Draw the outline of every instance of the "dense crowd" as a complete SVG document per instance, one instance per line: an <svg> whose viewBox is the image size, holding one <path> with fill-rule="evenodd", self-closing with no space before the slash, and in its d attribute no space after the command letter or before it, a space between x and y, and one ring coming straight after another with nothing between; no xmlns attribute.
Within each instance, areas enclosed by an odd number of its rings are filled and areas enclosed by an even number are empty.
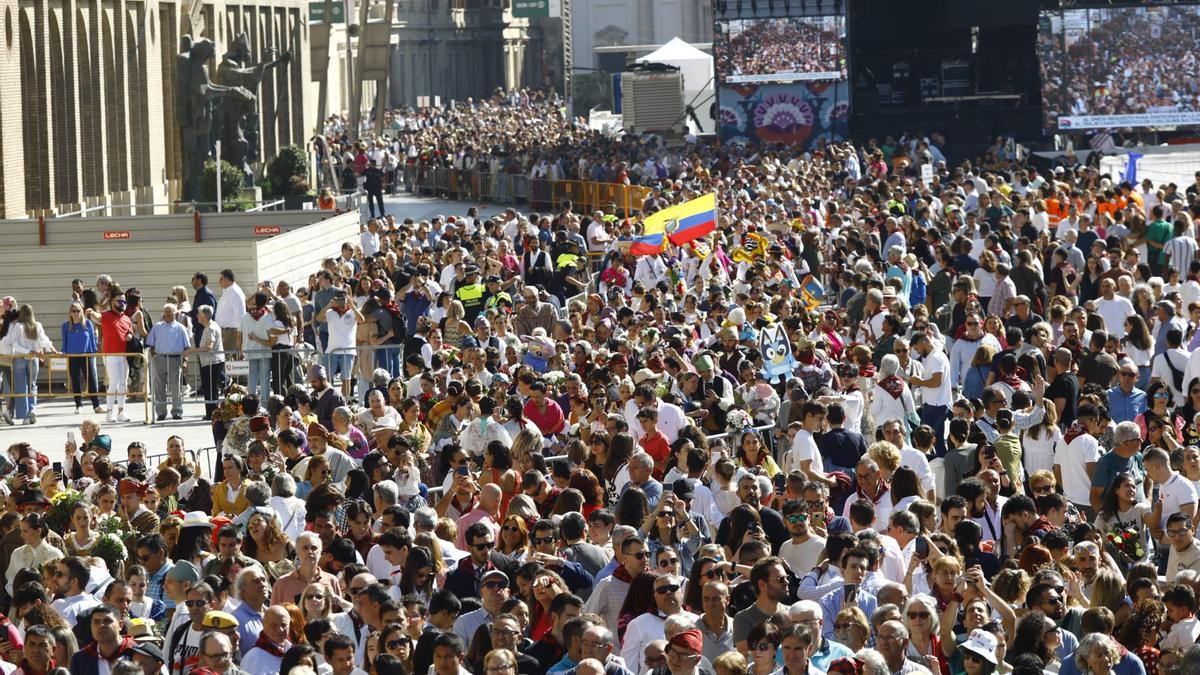
<svg viewBox="0 0 1200 675"><path fill-rule="evenodd" d="M150 449L120 419L128 375L124 358L104 358L108 419L86 418L67 442L62 466L26 442L7 448L0 555L3 662L40 675L68 662L72 673L474 675L704 675L1190 673L1200 665L1200 543L1194 534L1200 466L1200 268L1196 255L1197 186L1127 186L1084 166L1043 173L1028 165L947 165L935 139L916 135L813 149L681 147L656 155L636 138L570 154L568 166L594 151L606 161L637 150L664 167L640 214L576 213L568 202L547 213L461 214L419 222L373 218L300 287L264 282L244 292L232 271L192 276L193 293L174 294L143 339L164 389L154 395L157 416L182 415L182 362L195 363L219 454L211 477L177 438ZM48 350L124 352L134 331L119 275L79 288L57 347L26 305L8 297L0 333L14 392L36 394L30 369ZM700 241L656 255L629 256L643 214L716 191L721 226ZM431 144L481 153L493 141L430 122L422 132ZM516 128L541 103L516 99L479 104L479 114ZM247 361L246 383L227 383L225 365ZM21 396L10 413L28 421L37 398ZM564 137L582 133L560 120L540 122ZM111 459L113 445L128 446L128 463ZM935 165L929 185L918 179L924 163Z"/></svg>
<svg viewBox="0 0 1200 675"><path fill-rule="evenodd" d="M714 51L716 70L720 75L721 83L742 81L744 76L771 75L783 80L802 78L808 74L839 72L844 76L843 43L844 35L827 29L823 24L833 19L829 17L797 17L782 19L757 19L732 21L721 24L716 36Z"/></svg>
<svg viewBox="0 0 1200 675"><path fill-rule="evenodd" d="M1200 109L1200 83L1195 74L1200 66L1195 53L1190 47L1200 29L1200 14L1195 7L1177 7L1068 10L1068 15L1088 14L1084 28L1043 35L1039 39L1039 56L1042 75L1044 106L1049 124L1055 125L1058 116L1112 115L1163 112L1194 112Z"/></svg>

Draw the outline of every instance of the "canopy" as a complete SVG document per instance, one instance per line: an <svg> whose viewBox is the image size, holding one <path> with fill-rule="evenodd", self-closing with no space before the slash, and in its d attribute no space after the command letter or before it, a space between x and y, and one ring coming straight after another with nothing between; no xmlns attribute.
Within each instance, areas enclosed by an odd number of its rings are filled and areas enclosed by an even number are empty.
<svg viewBox="0 0 1200 675"><path fill-rule="evenodd" d="M713 57L676 36L654 52L637 59L640 63L657 63L671 65L679 68L684 81L684 103L693 105L703 128L695 129L693 123L689 120L688 125L695 133L716 133L715 121L709 111L715 100L715 86Z"/></svg>

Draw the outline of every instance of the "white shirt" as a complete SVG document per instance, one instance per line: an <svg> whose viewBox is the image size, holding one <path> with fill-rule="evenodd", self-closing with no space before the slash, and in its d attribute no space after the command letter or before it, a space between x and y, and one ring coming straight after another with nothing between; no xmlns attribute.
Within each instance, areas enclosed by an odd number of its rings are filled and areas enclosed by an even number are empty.
<svg viewBox="0 0 1200 675"><path fill-rule="evenodd" d="M1183 384L1185 388L1190 381L1189 373L1193 368L1193 362L1192 355L1180 348L1171 348L1166 350L1160 355L1152 359L1151 378L1157 378L1168 386L1177 405L1182 401L1186 400L1184 392L1176 388L1174 375L1171 370L1173 366L1177 371L1184 372ZM1200 369L1200 357L1195 365ZM1200 353L1199 349L1194 353ZM1193 420L1187 420L1189 424ZM1153 402L1147 401L1148 405Z"/></svg>
<svg viewBox="0 0 1200 675"><path fill-rule="evenodd" d="M325 314L325 319L328 324L328 342L326 346L326 353L330 353L334 350L340 349L345 350L353 350L356 345L357 320L355 312L351 311L340 314L331 308Z"/></svg>
<svg viewBox="0 0 1200 675"><path fill-rule="evenodd" d="M379 251L380 245L380 239L378 233L373 233L368 230L360 233L360 243L363 250L364 257L370 257L374 255Z"/></svg>
<svg viewBox="0 0 1200 675"><path fill-rule="evenodd" d="M1161 521L1159 527L1165 530L1167 525L1167 520L1170 515L1182 511L1182 507L1190 504L1195 507L1197 500L1197 494L1194 486L1178 472L1172 472L1172 477L1160 486L1159 495L1163 501ZM1193 519L1196 513L1193 508Z"/></svg>
<svg viewBox="0 0 1200 675"><path fill-rule="evenodd" d="M802 461L811 461L810 468L815 472L820 473L824 464L812 433L802 428L797 431L790 450L784 455L782 470L789 475L793 471L800 471Z"/></svg>
<svg viewBox="0 0 1200 675"><path fill-rule="evenodd" d="M942 373L941 384L935 387L922 386L922 400L926 405L935 406L944 406L948 407L953 403L951 379L949 371L949 361L945 354L936 349L921 360L924 371L923 379L929 379L936 373ZM938 434L943 430L933 430Z"/></svg>
<svg viewBox="0 0 1200 675"><path fill-rule="evenodd" d="M826 542L823 538L811 534L806 542L796 544L790 539L782 544L779 550L779 556L787 561L793 572L801 576L814 567L819 561Z"/></svg>
<svg viewBox="0 0 1200 675"><path fill-rule="evenodd" d="M684 412L679 406L656 399L658 415L656 426L665 436L668 444L672 444L678 439L679 433L689 422ZM633 398L625 403L624 413L629 426L629 432L634 438L635 442L639 441L644 434L636 416L641 409Z"/></svg>
<svg viewBox="0 0 1200 675"><path fill-rule="evenodd" d="M243 657L240 666L241 669L250 675L279 675L282 659L282 657L277 657L258 647L254 647Z"/></svg>
<svg viewBox="0 0 1200 675"><path fill-rule="evenodd" d="M873 529L882 534L887 528L890 515L893 508L890 490L885 491L875 505L875 523ZM859 499L856 491L846 501L843 510L842 516L849 519L850 506Z"/></svg>
<svg viewBox="0 0 1200 675"><path fill-rule="evenodd" d="M233 327L238 325L242 316L246 313L246 295L236 283L232 283L229 287L225 289L218 301L214 319L220 326Z"/></svg>
<svg viewBox="0 0 1200 675"><path fill-rule="evenodd" d="M1194 644L1200 635L1200 620L1194 616L1174 624L1169 632L1160 643L1160 649L1177 649L1184 650Z"/></svg>
<svg viewBox="0 0 1200 675"><path fill-rule="evenodd" d="M655 613L646 613L634 619L627 625L620 656L625 660L628 669L635 674L643 672L642 664L645 647L652 641L664 639L664 620ZM682 610L677 614L682 618L688 618L694 622L699 620L698 616L689 612Z"/></svg>
<svg viewBox="0 0 1200 675"><path fill-rule="evenodd" d="M907 560L898 542L892 536L884 534L879 537L882 545L883 559L880 568L882 575L892 582L902 584L907 571Z"/></svg>
<svg viewBox="0 0 1200 675"><path fill-rule="evenodd" d="M1064 494L1068 500L1077 505L1090 506L1090 498L1091 480L1086 471L1086 464L1096 462L1100 455L1098 441L1089 434L1082 434L1068 443L1059 443L1055 455L1055 463L1061 470Z"/></svg>
<svg viewBox="0 0 1200 675"><path fill-rule="evenodd" d="M1130 300L1120 296L1114 296L1113 300L1107 300L1101 297L1095 300L1096 310L1104 319L1107 332L1119 339L1124 339L1126 332L1125 319L1136 314Z"/></svg>
<svg viewBox="0 0 1200 675"><path fill-rule="evenodd" d="M23 568L40 569L42 565L49 561L64 558L63 553L43 539L37 547L32 547L26 544L19 547L13 552L7 572L7 578L6 589L11 597L13 591L13 582L17 573Z"/></svg>
<svg viewBox="0 0 1200 675"><path fill-rule="evenodd" d="M101 604L92 594L85 593L61 598L52 602L52 607L72 628L76 625L79 614L88 610Z"/></svg>
<svg viewBox="0 0 1200 675"><path fill-rule="evenodd" d="M292 541L296 541L301 533L305 530L306 522L306 501L295 497L288 497L272 496L269 503L270 507L274 509L281 523L282 530Z"/></svg>
<svg viewBox="0 0 1200 675"><path fill-rule="evenodd" d="M924 453L906 445L901 450L901 465L913 470L917 475L919 479L923 495L936 491L936 482L927 457Z"/></svg>
<svg viewBox="0 0 1200 675"><path fill-rule="evenodd" d="M1039 432L1039 437L1035 439L1028 429L1024 432L1021 438L1022 448L1022 461L1027 474L1031 475L1037 471L1042 470L1052 471L1056 449L1063 439L1061 431L1056 427L1051 426L1049 430L1043 429Z"/></svg>

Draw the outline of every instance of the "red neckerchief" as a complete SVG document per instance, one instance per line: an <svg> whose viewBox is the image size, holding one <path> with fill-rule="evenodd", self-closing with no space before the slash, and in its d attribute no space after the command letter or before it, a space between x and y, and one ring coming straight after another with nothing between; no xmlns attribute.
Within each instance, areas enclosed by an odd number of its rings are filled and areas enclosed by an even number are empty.
<svg viewBox="0 0 1200 675"><path fill-rule="evenodd" d="M835 358L841 356L844 346L842 341L835 331L823 331L823 336L824 336L832 354Z"/></svg>
<svg viewBox="0 0 1200 675"><path fill-rule="evenodd" d="M815 351L810 351L806 354L805 352L801 352L796 355L796 360L805 365L814 365L817 361Z"/></svg>
<svg viewBox="0 0 1200 675"><path fill-rule="evenodd" d="M110 662L118 658L127 651L132 648L135 643L134 639L130 636L123 636L117 648L113 654L111 659L100 654L98 643L94 641L82 650L94 656L98 659L103 659Z"/></svg>
<svg viewBox="0 0 1200 675"><path fill-rule="evenodd" d="M872 497L863 491L862 487L857 487L856 490L859 499L868 499L877 505L885 494L887 494L890 487L887 481L880 479L876 496Z"/></svg>
<svg viewBox="0 0 1200 675"><path fill-rule="evenodd" d="M633 580L633 577L623 565L618 565L612 575L615 579L631 584Z"/></svg>
<svg viewBox="0 0 1200 675"><path fill-rule="evenodd" d="M1080 436L1085 435L1089 432L1078 422L1074 422L1064 436L1064 443L1068 444Z"/></svg>
<svg viewBox="0 0 1200 675"><path fill-rule="evenodd" d="M859 377L868 378L873 378L876 373L876 369L874 364L869 363L865 365L860 367L859 372Z"/></svg>
<svg viewBox="0 0 1200 675"><path fill-rule="evenodd" d="M29 663L28 659L23 659L19 662L18 667L25 675L44 675L49 672L54 670L58 666L52 657L49 661L47 669L39 671Z"/></svg>
<svg viewBox="0 0 1200 675"><path fill-rule="evenodd" d="M903 392L904 388L904 382L897 376L893 375L885 378L878 382L879 387L891 396L895 400L899 399Z"/></svg>
<svg viewBox="0 0 1200 675"><path fill-rule="evenodd" d="M1014 390L1020 390L1024 381L1020 377L1026 373L1023 368L1018 367L1012 374L1004 375L999 378L999 382L1007 385Z"/></svg>
<svg viewBox="0 0 1200 675"><path fill-rule="evenodd" d="M284 656L286 649L282 649L265 636L265 633L260 631L259 636L254 646L262 649L273 656L281 658ZM287 648L291 648L289 644Z"/></svg>
<svg viewBox="0 0 1200 675"><path fill-rule="evenodd" d="M256 308L251 309L247 312L252 316L253 319L258 320L268 312L268 309L264 307L262 308Z"/></svg>

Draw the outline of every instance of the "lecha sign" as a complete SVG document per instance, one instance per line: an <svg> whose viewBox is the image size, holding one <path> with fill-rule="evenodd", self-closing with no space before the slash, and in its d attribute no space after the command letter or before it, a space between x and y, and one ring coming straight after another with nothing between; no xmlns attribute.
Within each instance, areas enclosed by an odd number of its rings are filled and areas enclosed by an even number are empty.
<svg viewBox="0 0 1200 675"><path fill-rule="evenodd" d="M316 0L309 3L310 13L310 23L324 23L325 11L325 4L324 0ZM343 0L335 0L331 3L332 11L332 22L335 23L345 24L345 6Z"/></svg>

